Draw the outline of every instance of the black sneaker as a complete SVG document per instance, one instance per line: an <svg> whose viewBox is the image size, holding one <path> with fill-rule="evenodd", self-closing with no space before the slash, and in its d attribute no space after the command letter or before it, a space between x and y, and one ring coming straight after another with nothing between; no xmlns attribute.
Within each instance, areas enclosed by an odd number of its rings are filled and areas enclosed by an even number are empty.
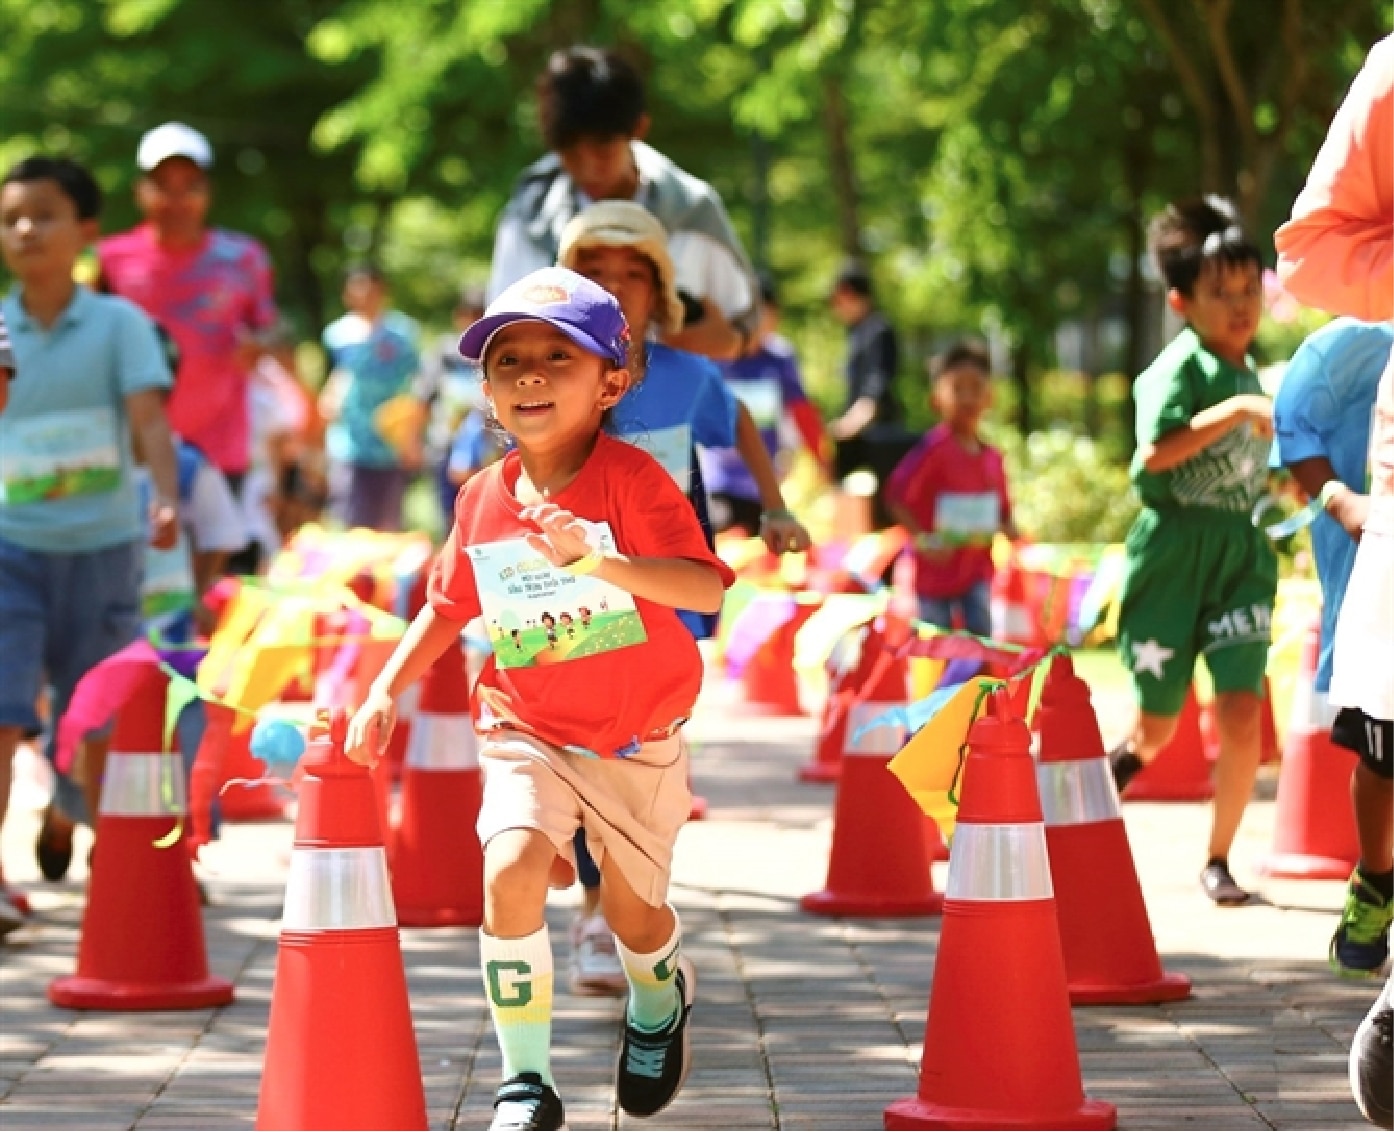
<svg viewBox="0 0 1394 1132"><path fill-rule="evenodd" d="M680 956L675 981L681 1005L667 1030L657 1034L643 1031L626 1022L618 1064L616 1091L619 1105L628 1114L639 1117L651 1117L669 1105L682 1087L690 1067L691 1055L688 1022L695 991L695 970L685 956Z"/></svg>
<svg viewBox="0 0 1394 1132"><path fill-rule="evenodd" d="M1382 992L1357 1030L1350 1052L1349 1073L1353 1096L1362 1113L1372 1124L1385 1129L1394 1129L1394 1003L1391 999L1391 982L1387 981Z"/></svg>
<svg viewBox="0 0 1394 1132"><path fill-rule="evenodd" d="M494 1104L495 1114L489 1129L494 1130L558 1130L566 1128L564 1107L558 1094L535 1073L524 1072L508 1080L497 1090Z"/></svg>
<svg viewBox="0 0 1394 1132"><path fill-rule="evenodd" d="M1145 766L1126 739L1109 753L1108 758L1117 791L1121 795L1132 780Z"/></svg>
<svg viewBox="0 0 1394 1132"><path fill-rule="evenodd" d="M1250 899L1250 894L1237 883L1230 872L1226 862L1217 860L1210 862L1201 873L1200 880L1206 895L1218 906L1236 906L1246 904Z"/></svg>

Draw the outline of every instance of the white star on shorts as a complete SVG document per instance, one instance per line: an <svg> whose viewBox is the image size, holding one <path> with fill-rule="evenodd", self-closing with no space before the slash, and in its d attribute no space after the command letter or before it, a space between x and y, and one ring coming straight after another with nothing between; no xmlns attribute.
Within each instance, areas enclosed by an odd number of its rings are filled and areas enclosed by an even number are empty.
<svg viewBox="0 0 1394 1132"><path fill-rule="evenodd" d="M1134 658L1133 673L1149 672L1158 679L1163 679L1165 663L1174 655L1174 650L1162 646L1154 639L1143 642L1133 643L1132 648Z"/></svg>

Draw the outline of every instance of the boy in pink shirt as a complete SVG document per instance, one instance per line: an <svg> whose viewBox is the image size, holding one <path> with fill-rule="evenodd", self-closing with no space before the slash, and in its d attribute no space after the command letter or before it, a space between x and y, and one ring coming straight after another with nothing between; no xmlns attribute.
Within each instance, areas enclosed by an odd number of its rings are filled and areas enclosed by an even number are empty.
<svg viewBox="0 0 1394 1132"><path fill-rule="evenodd" d="M958 342L932 364L932 400L942 419L896 467L887 484L885 498L890 514L913 538L917 557L916 586L922 620L943 628L952 628L955 610L961 614L964 629L978 636L991 636L990 585L994 570L990 544L999 531L1016 538L1001 453L979 439L978 428L991 399L989 357L979 345Z"/></svg>
<svg viewBox="0 0 1394 1132"><path fill-rule="evenodd" d="M249 464L248 375L258 353L255 336L276 322L269 258L260 244L246 235L207 227L213 152L204 135L181 123L167 123L145 134L136 157L141 172L135 195L146 222L99 242L100 288L132 300L173 336L181 355L180 379L167 408L172 430L199 449L228 478L238 496Z"/></svg>

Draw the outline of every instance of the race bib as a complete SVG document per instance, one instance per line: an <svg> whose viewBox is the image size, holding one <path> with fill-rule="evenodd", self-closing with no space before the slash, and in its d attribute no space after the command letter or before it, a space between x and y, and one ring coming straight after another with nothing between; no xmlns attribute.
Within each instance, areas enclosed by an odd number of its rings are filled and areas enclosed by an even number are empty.
<svg viewBox="0 0 1394 1132"><path fill-rule="evenodd" d="M783 393L777 380L762 378L750 381L732 382L730 386L733 393L746 407L756 425L763 431L777 428L783 416Z"/></svg>
<svg viewBox="0 0 1394 1132"><path fill-rule="evenodd" d="M196 587L192 569L190 548L181 528L175 547L164 550L148 545L145 555L145 574L142 596L142 611L146 620L155 619L168 614L184 612L194 608Z"/></svg>
<svg viewBox="0 0 1394 1132"><path fill-rule="evenodd" d="M692 480L692 443L690 425L678 425L667 428L637 431L619 438L651 454L669 473L685 495L690 491Z"/></svg>
<svg viewBox="0 0 1394 1132"><path fill-rule="evenodd" d="M7 423L5 448L0 455L0 500L12 506L113 492L120 486L122 476L116 412L108 407L56 411Z"/></svg>
<svg viewBox="0 0 1394 1132"><path fill-rule="evenodd" d="M939 494L936 500L934 521L935 533L945 536L993 535L1000 528L1000 497L994 492L972 493L946 493Z"/></svg>
<svg viewBox="0 0 1394 1132"><path fill-rule="evenodd" d="M521 537L467 547L496 664L500 668L541 667L645 643L647 638L643 622L630 593L590 575L579 575L554 567ZM608 553L616 549L609 524L592 524L599 549Z"/></svg>

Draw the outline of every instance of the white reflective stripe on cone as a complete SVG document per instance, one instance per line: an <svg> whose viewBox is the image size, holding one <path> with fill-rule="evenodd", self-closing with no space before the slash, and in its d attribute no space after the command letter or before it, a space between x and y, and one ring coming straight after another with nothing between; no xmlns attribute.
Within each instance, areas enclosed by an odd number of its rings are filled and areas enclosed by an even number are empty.
<svg viewBox="0 0 1394 1132"><path fill-rule="evenodd" d="M1317 732L1329 732L1338 710L1330 705L1327 694L1315 690L1313 683L1300 677L1294 689L1290 715L1291 725L1298 734L1309 734Z"/></svg>
<svg viewBox="0 0 1394 1132"><path fill-rule="evenodd" d="M1041 804L1047 827L1093 823L1119 818L1121 813L1112 771L1105 757L1093 759L1042 763L1037 764L1037 778Z"/></svg>
<svg viewBox="0 0 1394 1132"><path fill-rule="evenodd" d="M1040 823L996 824L959 823L954 830L945 896L951 899L989 901L1026 901L1052 898L1053 894L1044 825Z"/></svg>
<svg viewBox="0 0 1394 1132"><path fill-rule="evenodd" d="M386 853L382 847L342 849L297 848L292 851L286 890L282 928L288 930L351 929L395 927L397 922L390 891Z"/></svg>
<svg viewBox="0 0 1394 1132"><path fill-rule="evenodd" d="M853 705L848 713L843 750L844 755L894 756L902 749L908 738L904 727L898 724L884 724L871 729L859 738L855 738L857 731L888 711L906 706L903 702L878 701L869 701Z"/></svg>
<svg viewBox="0 0 1394 1132"><path fill-rule="evenodd" d="M406 767L427 771L456 771L478 768L477 741L472 717L468 715L440 715L428 712L420 712L412 723L405 759Z"/></svg>
<svg viewBox="0 0 1394 1132"><path fill-rule="evenodd" d="M100 815L135 817L164 816L178 816L187 813L185 772L182 757L176 753L140 753L110 752L106 759L99 805Z"/></svg>

